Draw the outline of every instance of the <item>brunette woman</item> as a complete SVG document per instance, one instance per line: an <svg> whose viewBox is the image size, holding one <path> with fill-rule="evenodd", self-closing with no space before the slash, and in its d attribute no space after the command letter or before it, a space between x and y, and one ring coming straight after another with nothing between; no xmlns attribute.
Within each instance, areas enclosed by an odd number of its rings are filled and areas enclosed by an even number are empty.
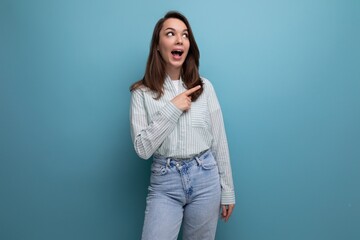
<svg viewBox="0 0 360 240"><path fill-rule="evenodd" d="M209 80L199 76L199 50L197 45L188 20L178 12L169 12L158 21L154 29L145 74L142 79L131 86L131 102L130 111L131 135L136 153L143 159L147 159L153 156L142 237L143 240L166 240L177 239L181 224L183 228L183 239L191 240L198 239L214 239L220 210L222 218L227 221L232 213L235 203L235 196L228 147L221 109L213 87Z"/></svg>

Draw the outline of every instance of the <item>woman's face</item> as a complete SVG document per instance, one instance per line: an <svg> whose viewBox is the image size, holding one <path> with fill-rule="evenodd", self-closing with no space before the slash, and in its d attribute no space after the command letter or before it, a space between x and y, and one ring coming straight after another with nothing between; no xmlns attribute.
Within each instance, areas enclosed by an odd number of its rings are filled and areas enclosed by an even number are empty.
<svg viewBox="0 0 360 240"><path fill-rule="evenodd" d="M167 71L176 70L180 70L187 56L190 46L190 42L188 36L188 31L185 23L178 19L174 18L168 18L163 24L163 26L159 34L159 42L158 49L162 57L166 64Z"/></svg>

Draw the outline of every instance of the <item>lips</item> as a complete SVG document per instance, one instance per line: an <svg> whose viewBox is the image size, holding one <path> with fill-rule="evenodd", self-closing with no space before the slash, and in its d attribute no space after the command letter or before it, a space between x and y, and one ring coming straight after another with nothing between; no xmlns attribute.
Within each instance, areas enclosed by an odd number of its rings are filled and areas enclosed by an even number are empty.
<svg viewBox="0 0 360 240"><path fill-rule="evenodd" d="M180 49L175 49L171 51L172 56L174 60L179 61L182 59L182 56L184 52L184 50Z"/></svg>
<svg viewBox="0 0 360 240"><path fill-rule="evenodd" d="M171 51L171 53L174 57L177 56L181 57L181 55L182 55L184 51L182 50L175 50Z"/></svg>

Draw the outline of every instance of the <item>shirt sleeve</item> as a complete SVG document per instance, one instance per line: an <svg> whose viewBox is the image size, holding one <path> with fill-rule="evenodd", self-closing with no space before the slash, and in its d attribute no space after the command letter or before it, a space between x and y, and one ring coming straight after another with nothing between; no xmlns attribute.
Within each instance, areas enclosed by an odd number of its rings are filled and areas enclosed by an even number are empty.
<svg viewBox="0 0 360 240"><path fill-rule="evenodd" d="M153 154L160 146L168 135L173 131L182 113L182 111L175 106L172 102L169 102L162 107L158 112L157 111L149 122L148 119L144 98L144 93L141 89L137 89L132 91L130 107L130 113L131 135L135 150L138 156L144 159L150 158Z"/></svg>
<svg viewBox="0 0 360 240"><path fill-rule="evenodd" d="M235 204L235 195L232 174L229 151L228 145L222 113L215 91L213 87L208 80L206 87L207 87L209 91L208 100L210 115L212 134L213 132L213 141L211 149L217 162L219 170L221 189L221 204L225 205L228 204Z"/></svg>

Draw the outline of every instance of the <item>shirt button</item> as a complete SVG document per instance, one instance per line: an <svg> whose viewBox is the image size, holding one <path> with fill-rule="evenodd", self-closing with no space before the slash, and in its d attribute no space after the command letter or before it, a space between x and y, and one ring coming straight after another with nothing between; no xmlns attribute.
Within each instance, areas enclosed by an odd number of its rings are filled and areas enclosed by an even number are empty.
<svg viewBox="0 0 360 240"><path fill-rule="evenodd" d="M180 166L178 162L176 165L178 168Z"/></svg>

